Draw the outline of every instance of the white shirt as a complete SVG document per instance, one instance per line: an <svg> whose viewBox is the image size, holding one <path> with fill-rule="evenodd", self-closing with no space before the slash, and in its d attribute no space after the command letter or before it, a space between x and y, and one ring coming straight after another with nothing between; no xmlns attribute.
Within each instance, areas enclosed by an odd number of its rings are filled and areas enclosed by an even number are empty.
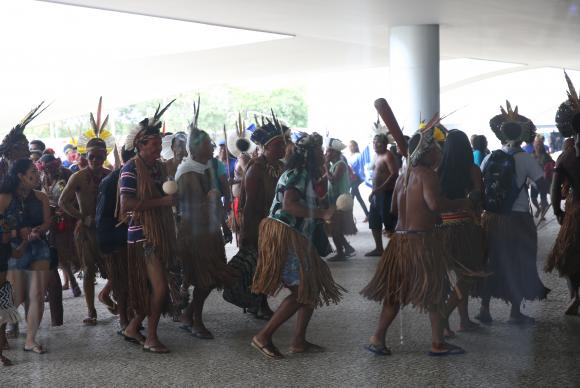
<svg viewBox="0 0 580 388"><path fill-rule="evenodd" d="M533 156L520 149L522 151L513 155L515 161L516 181L518 188L522 188L517 198L512 207L512 211L529 213L530 209L528 190L523 186L529 178L534 183L544 176L544 172L536 160ZM516 149L506 146L501 149L505 152L515 152ZM482 172L483 171L491 154L484 159L481 165Z"/></svg>

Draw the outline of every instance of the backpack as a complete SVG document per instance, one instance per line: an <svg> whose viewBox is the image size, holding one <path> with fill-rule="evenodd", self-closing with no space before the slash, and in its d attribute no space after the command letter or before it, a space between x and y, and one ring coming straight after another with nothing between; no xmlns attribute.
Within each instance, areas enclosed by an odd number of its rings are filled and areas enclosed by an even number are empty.
<svg viewBox="0 0 580 388"><path fill-rule="evenodd" d="M513 205L517 199L522 189L526 186L525 183L519 188L516 179L516 172L514 155L523 151L509 152L509 153L502 150L497 150L492 152L484 167L483 171L484 195L483 208L487 211L494 213L506 214L511 212Z"/></svg>

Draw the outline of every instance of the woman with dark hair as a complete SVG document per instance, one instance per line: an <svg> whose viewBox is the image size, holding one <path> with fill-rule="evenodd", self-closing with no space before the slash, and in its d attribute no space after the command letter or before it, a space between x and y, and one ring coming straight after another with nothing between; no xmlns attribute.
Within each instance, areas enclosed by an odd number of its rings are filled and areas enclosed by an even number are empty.
<svg viewBox="0 0 580 388"><path fill-rule="evenodd" d="M475 165L480 166L484 159L487 154L489 154L487 138L483 135L475 135L472 140L473 152L473 158Z"/></svg>
<svg viewBox="0 0 580 388"><path fill-rule="evenodd" d="M483 273L483 237L480 225L480 214L474 214L466 212L454 212L441 214L443 222L439 229L442 238L449 254L451 264L458 275L458 282L457 287L460 292L459 296L454 292L449 301L447 314L451 313L457 305L460 317L460 326L459 331L468 331L480 327L476 323L471 321L468 314L468 297L476 279ZM482 181L480 169L474 164L473 155L468 137L460 130L451 130L448 134L444 146L442 163L438 171L440 180L442 195L451 200L470 198L477 204L476 209L480 208ZM447 334L453 336L452 332L447 327Z"/></svg>
<svg viewBox="0 0 580 388"><path fill-rule="evenodd" d="M44 298L50 276L50 253L48 244L45 236L51 224L50 211L48 197L43 193L33 189L39 185L39 174L31 159L19 159L13 163L6 177L0 190L0 213L6 218L12 218L21 234L12 242L13 247L28 241L25 250L20 258L10 258L8 265L8 278L14 289L14 305L19 306L27 300L28 304L27 317L27 333L24 350L39 354L46 353L45 349L36 342L36 334L44 313Z"/></svg>
<svg viewBox="0 0 580 388"><path fill-rule="evenodd" d="M264 328L251 341L252 346L269 358L279 359L284 357L272 341L272 337L282 324L297 313L297 324L290 349L290 353L321 352L323 348L306 341L306 331L315 308L325 304L340 302L343 288L336 284L327 265L320 257L313 243L313 238L316 219L330 220L333 211L319 208L314 185L323 175L324 156L322 150L322 137L317 134L307 135L303 134L296 142L296 149L288 163L287 170L279 179L269 216L260 223L258 262L252 288L253 292L274 296L284 287L290 289L290 295L285 298Z"/></svg>

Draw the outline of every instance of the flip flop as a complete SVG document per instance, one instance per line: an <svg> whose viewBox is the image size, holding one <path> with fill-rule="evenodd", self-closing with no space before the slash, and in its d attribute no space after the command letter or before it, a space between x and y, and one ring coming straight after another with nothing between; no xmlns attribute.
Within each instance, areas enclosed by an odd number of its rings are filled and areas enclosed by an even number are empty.
<svg viewBox="0 0 580 388"><path fill-rule="evenodd" d="M325 349L321 346L315 344L309 343L307 343L305 348L303 350L301 349L297 349L293 347L290 347L289 352L291 354L313 353L321 353L325 352Z"/></svg>
<svg viewBox="0 0 580 388"><path fill-rule="evenodd" d="M206 340L213 340L214 338L213 333L212 335L209 331L207 332L203 332L192 329L191 331L191 335L196 338Z"/></svg>
<svg viewBox="0 0 580 388"><path fill-rule="evenodd" d="M151 353L160 354L165 354L170 353L170 350L164 346L148 346L144 345L143 347L143 351Z"/></svg>
<svg viewBox="0 0 580 388"><path fill-rule="evenodd" d="M384 346L378 346L373 344L369 344L365 346L365 349L374 354L380 356L388 356L392 355L391 351L388 347Z"/></svg>
<svg viewBox="0 0 580 388"><path fill-rule="evenodd" d="M40 355L41 354L45 354L46 352L46 350L40 345L35 345L31 348L29 348L23 347L23 351L26 352L32 352Z"/></svg>
<svg viewBox="0 0 580 388"><path fill-rule="evenodd" d="M428 354L431 357L441 357L466 354L465 353L467 352L462 348L445 342L444 346L448 349L444 352L435 352L429 351Z"/></svg>
<svg viewBox="0 0 580 388"><path fill-rule="evenodd" d="M254 339L256 338L252 338L251 345L253 347L259 351L262 354L268 358L273 359L283 359L284 355L280 353L278 349L272 344L261 345Z"/></svg>
<svg viewBox="0 0 580 388"><path fill-rule="evenodd" d="M124 340L130 343L138 344L144 346L146 339L147 338L143 336L143 338L141 339L136 338L129 336L126 334L125 335L125 330L120 330L116 333L123 337Z"/></svg>

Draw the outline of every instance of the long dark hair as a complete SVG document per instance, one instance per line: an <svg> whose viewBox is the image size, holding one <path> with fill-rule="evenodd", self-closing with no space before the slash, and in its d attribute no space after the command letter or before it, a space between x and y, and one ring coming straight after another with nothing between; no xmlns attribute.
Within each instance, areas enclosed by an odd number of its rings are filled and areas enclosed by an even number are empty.
<svg viewBox="0 0 580 388"><path fill-rule="evenodd" d="M315 148L303 149L297 146L289 160L285 169L289 170L296 169L300 171L306 169L311 179L314 180L318 179L322 174L322 167L319 159L318 161L315 154L316 152Z"/></svg>
<svg viewBox="0 0 580 388"><path fill-rule="evenodd" d="M473 154L469 140L464 132L457 130L451 130L448 134L444 146L442 162L439 168L439 174L442 192L444 196L450 199L459 199L465 197L472 184L471 179L471 171L474 164Z"/></svg>
<svg viewBox="0 0 580 388"><path fill-rule="evenodd" d="M30 168L33 164L32 160L27 158L15 160L10 168L6 176L2 180L0 188L0 193L5 194L14 194L17 190L19 186L20 182L19 174L25 174Z"/></svg>
<svg viewBox="0 0 580 388"><path fill-rule="evenodd" d="M487 151L488 143L486 137L483 135L476 135L473 141L473 150L476 150L481 152L484 153Z"/></svg>

